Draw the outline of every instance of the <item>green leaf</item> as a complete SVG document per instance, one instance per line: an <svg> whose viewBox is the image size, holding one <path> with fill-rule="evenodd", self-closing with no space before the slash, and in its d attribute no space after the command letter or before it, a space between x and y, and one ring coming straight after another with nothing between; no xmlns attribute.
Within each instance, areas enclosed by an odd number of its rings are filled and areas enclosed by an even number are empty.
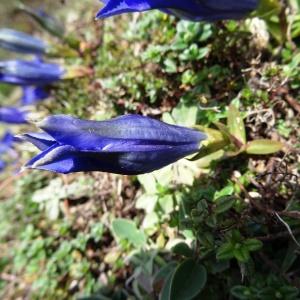
<svg viewBox="0 0 300 300"><path fill-rule="evenodd" d="M194 254L193 250L185 243L183 242L181 242L172 247L172 252L176 254L184 256L189 258L193 256Z"/></svg>
<svg viewBox="0 0 300 300"><path fill-rule="evenodd" d="M230 259L234 257L234 252L233 254L234 249L234 245L232 243L228 242L227 242L223 244L222 244L220 248L217 251L216 258L219 260L226 260Z"/></svg>
<svg viewBox="0 0 300 300"><path fill-rule="evenodd" d="M193 126L196 124L198 111L198 106L196 105L187 105L183 103L179 103L173 110L172 112L172 116L176 122L176 124L184 126Z"/></svg>
<svg viewBox="0 0 300 300"><path fill-rule="evenodd" d="M145 246L146 242L146 238L145 234L141 231L137 229L136 224L132 221L119 218L121 219L117 219L113 220L112 225L112 230L116 237L122 240L127 240L136 247L140 247Z"/></svg>
<svg viewBox="0 0 300 300"><path fill-rule="evenodd" d="M248 251L256 251L262 248L263 244L260 240L254 239L247 239L243 242L243 246L247 248Z"/></svg>
<svg viewBox="0 0 300 300"><path fill-rule="evenodd" d="M297 246L294 242L290 242L288 247L284 258L282 262L281 269L284 273L288 271L293 265L297 259L298 257L296 250L297 250Z"/></svg>
<svg viewBox="0 0 300 300"><path fill-rule="evenodd" d="M248 261L250 257L249 250L247 248L240 244L236 244L233 250L233 254L236 259L240 262L246 262Z"/></svg>
<svg viewBox="0 0 300 300"><path fill-rule="evenodd" d="M280 23L272 20L268 20L266 21L268 29L268 30L271 34L273 38L277 40L277 42L281 44L285 40L285 36L283 32L282 33L282 28Z"/></svg>
<svg viewBox="0 0 300 300"><path fill-rule="evenodd" d="M109 300L112 298L105 297L107 296L99 295L92 295L94 296L81 297L77 299L80 300Z"/></svg>
<svg viewBox="0 0 300 300"><path fill-rule="evenodd" d="M212 248L214 244L214 237L212 233L211 235L211 233L207 231L208 232L203 232L199 233L197 239L198 237L199 242L207 248Z"/></svg>
<svg viewBox="0 0 300 300"><path fill-rule="evenodd" d="M198 52L197 60L201 60L201 59L206 57L210 51L210 48L208 47L202 47L204 48L200 48Z"/></svg>
<svg viewBox="0 0 300 300"><path fill-rule="evenodd" d="M104 227L102 223L94 223L91 227L90 236L97 242L99 242L101 239L103 235L104 229Z"/></svg>
<svg viewBox="0 0 300 300"><path fill-rule="evenodd" d="M164 60L165 71L168 73L175 73L177 72L177 68L176 61L172 59L168 58Z"/></svg>
<svg viewBox="0 0 300 300"><path fill-rule="evenodd" d="M147 232L148 234L150 231L150 235L153 231L154 234L156 232L156 228L155 228L159 222L159 217L156 212L152 211L152 212L147 213L144 218L142 225L143 229L145 229Z"/></svg>
<svg viewBox="0 0 300 300"><path fill-rule="evenodd" d="M245 150L247 154L262 155L266 155L275 153L281 150L282 150L283 146L284 146L281 142L265 139L258 139L260 140L255 140L247 143Z"/></svg>
<svg viewBox="0 0 300 300"><path fill-rule="evenodd" d="M240 285L238 286L234 286L231 290L231 294L238 299L245 300L251 299L250 298L251 294L252 294L249 288L244 286L240 286Z"/></svg>
<svg viewBox="0 0 300 300"><path fill-rule="evenodd" d="M134 206L138 209L142 209L145 210L146 213L150 213L154 211L156 205L158 200L158 196L154 194L149 194L145 193L147 194L142 194L136 201L136 205Z"/></svg>
<svg viewBox="0 0 300 300"><path fill-rule="evenodd" d="M216 191L214 195L214 201L216 201L217 202L219 198L232 195L234 192L234 187L232 183L230 181L227 186L226 186L222 189L220 191Z"/></svg>
<svg viewBox="0 0 300 300"><path fill-rule="evenodd" d="M225 154L225 151L223 150L219 150L215 152L214 152L199 159L196 162L197 167L202 168L208 168L211 164L214 161L219 160L223 158Z"/></svg>
<svg viewBox="0 0 300 300"><path fill-rule="evenodd" d="M171 300L171 295L170 297L171 291L171 287L174 270L172 270L172 272L167 276L162 289L161 292L159 299L162 300Z"/></svg>
<svg viewBox="0 0 300 300"><path fill-rule="evenodd" d="M235 229L234 228L231 232L231 242L232 240L233 244L236 244L242 241L243 239L243 238L239 230Z"/></svg>
<svg viewBox="0 0 300 300"><path fill-rule="evenodd" d="M170 294L171 280L177 264L176 262L170 262L161 268L155 275L153 279L153 286L154 290L160 290L161 288L161 291L159 299L163 300L167 300L170 298ZM162 285L163 282L163 287Z"/></svg>
<svg viewBox="0 0 300 300"><path fill-rule="evenodd" d="M137 175L139 176L137 177L140 183L141 183L147 194L156 194L157 192L157 183L155 178L153 174L148 173L148 174Z"/></svg>
<svg viewBox="0 0 300 300"><path fill-rule="evenodd" d="M201 131L207 134L207 139L201 143L202 147L201 148L196 155L192 158L190 160L194 161L211 154L217 151L225 148L229 143L229 141L227 137L222 134L222 132L218 130L207 128L198 125L193 127L196 127L194 128Z"/></svg>
<svg viewBox="0 0 300 300"><path fill-rule="evenodd" d="M187 300L192 299L200 293L206 283L207 277L206 269L201 265L192 259L187 259L177 267L174 274L172 278L170 296L169 300Z"/></svg>
<svg viewBox="0 0 300 300"><path fill-rule="evenodd" d="M284 299L289 300L299 299L297 297L299 294L299 289L295 287L289 286L284 286L280 288L280 293L284 295Z"/></svg>
<svg viewBox="0 0 300 300"><path fill-rule="evenodd" d="M235 105L231 104L229 107L228 111L227 120L227 124L230 134L234 136L237 139L243 144L247 143L246 142L246 134L244 122L242 117L239 111Z"/></svg>
<svg viewBox="0 0 300 300"><path fill-rule="evenodd" d="M219 129L226 139L228 139L231 143L234 146L238 149L240 149L243 145L243 144L238 138L231 134L228 128L223 124L219 122L214 122L214 125Z"/></svg>
<svg viewBox="0 0 300 300"><path fill-rule="evenodd" d="M160 207L165 214L170 214L173 210L174 212L174 203L173 196L169 194L159 198L158 202L160 206Z"/></svg>
<svg viewBox="0 0 300 300"><path fill-rule="evenodd" d="M216 206L215 212L218 214L223 213L229 210L234 204L236 200L234 197L223 197L221 198L216 200L217 205Z"/></svg>
<svg viewBox="0 0 300 300"><path fill-rule="evenodd" d="M254 15L259 17L263 19L268 19L274 15L278 15L280 12L281 8L280 4L278 0L261 0L260 2L259 0L259 5Z"/></svg>

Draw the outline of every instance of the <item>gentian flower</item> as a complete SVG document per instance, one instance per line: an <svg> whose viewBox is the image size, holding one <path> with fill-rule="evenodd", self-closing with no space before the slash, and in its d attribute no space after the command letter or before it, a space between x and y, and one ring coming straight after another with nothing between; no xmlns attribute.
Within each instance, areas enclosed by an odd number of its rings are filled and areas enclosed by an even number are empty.
<svg viewBox="0 0 300 300"><path fill-rule="evenodd" d="M0 61L0 82L19 85L43 85L52 83L59 80L63 78L65 72L63 68L59 65L55 64L46 63L36 60L32 61L16 60L11 60L7 61Z"/></svg>
<svg viewBox="0 0 300 300"><path fill-rule="evenodd" d="M4 162L4 161L0 159L0 172L2 172L6 167L6 162Z"/></svg>
<svg viewBox="0 0 300 300"><path fill-rule="evenodd" d="M32 54L41 55L45 53L47 49L47 44L41 40L30 35L22 32L10 29L4 28L0 30L0 47L9 50L16 52L18 52L28 54Z"/></svg>
<svg viewBox="0 0 300 300"><path fill-rule="evenodd" d="M14 137L8 130L7 133L6 131L0 141L0 154L2 154L8 151L11 147L14 141Z"/></svg>
<svg viewBox="0 0 300 300"><path fill-rule="evenodd" d="M0 107L0 122L2 122L12 124L26 124L27 122L26 116L26 112L16 107Z"/></svg>
<svg viewBox="0 0 300 300"><path fill-rule="evenodd" d="M158 9L166 13L174 15L187 20L196 21L203 21L201 20L211 21L231 19L240 19L249 13L257 7L259 0L180 0L122 0L124 1L116 0L102 0L104 3L104 7L97 13L97 18L103 18L125 13L149 11L147 10Z"/></svg>
<svg viewBox="0 0 300 300"><path fill-rule="evenodd" d="M14 137L8 130L3 136L0 141L0 155L5 154L5 153L10 151L11 148L14 141ZM0 160L0 172L4 170L7 165L5 161L1 159Z"/></svg>
<svg viewBox="0 0 300 300"><path fill-rule="evenodd" d="M21 100L21 104L22 106L31 105L41 101L49 97L49 93L46 91L44 87L40 86L37 87L33 86L24 86L22 87L23 91L23 94Z"/></svg>
<svg viewBox="0 0 300 300"><path fill-rule="evenodd" d="M26 164L25 168L38 169L61 173L66 173L86 171L99 171L131 175L146 173L159 169L199 150L200 142L206 138L205 134L195 130L179 126L171 125L147 117L136 115L125 115L106 121L95 121L81 120L70 116L56 115L47 118L37 125L46 133L28 133L18 138L29 141L42 151Z"/></svg>

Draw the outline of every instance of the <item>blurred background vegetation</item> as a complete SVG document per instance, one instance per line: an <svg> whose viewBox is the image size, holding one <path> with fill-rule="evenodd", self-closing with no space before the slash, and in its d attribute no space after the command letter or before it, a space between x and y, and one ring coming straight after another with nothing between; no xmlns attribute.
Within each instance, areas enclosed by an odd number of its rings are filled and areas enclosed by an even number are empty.
<svg viewBox="0 0 300 300"><path fill-rule="evenodd" d="M264 138L280 141L285 145L283 151L268 156L214 152L199 160L184 160L154 173L132 177L101 173L58 175L33 171L17 174L19 167L37 151L27 145L18 145L19 158L0 177L0 294L2 299L79 299L83 300L162 299L182 300L193 299L299 299L300 277L300 205L299 201L300 131L299 127L300 99L299 87L300 83L300 12L297 1L290 1L266 18L252 18L238 22L194 23L182 21L155 11L142 14L124 15L102 21L93 21L99 6L99 1L58 1L23 1L29 5L42 8L60 20L65 27L67 36L74 36L80 41L75 57L54 59L58 63L89 66L93 71L93 75L80 79L65 81L51 86L51 98L30 109L39 117L49 114L61 113L99 120L126 113L140 113L175 124L216 128L216 122L231 124L237 117L243 120L247 141ZM1 2L0 27L10 27L31 33L57 45L63 42L45 31L29 18L15 10L16 1ZM11 105L17 103L21 90L0 84L0 105ZM30 125L10 128L15 134L35 129ZM1 50L0 59L17 56ZM2 132L7 128L1 124Z"/></svg>

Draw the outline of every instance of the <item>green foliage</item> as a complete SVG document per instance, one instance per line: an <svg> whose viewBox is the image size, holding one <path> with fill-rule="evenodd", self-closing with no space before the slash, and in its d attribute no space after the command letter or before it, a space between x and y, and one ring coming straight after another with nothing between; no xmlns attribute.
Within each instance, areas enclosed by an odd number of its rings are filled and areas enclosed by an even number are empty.
<svg viewBox="0 0 300 300"><path fill-rule="evenodd" d="M233 258L237 259L240 262L247 262L250 258L250 252L252 251L256 251L262 248L262 242L258 240L254 239L247 239L243 240L239 232L237 231L233 231L232 230L230 239L227 242L223 243L217 251L216 255L217 259L222 260L227 260Z"/></svg>
<svg viewBox="0 0 300 300"><path fill-rule="evenodd" d="M242 115L233 103L228 107L227 118L227 126L219 122L215 122L215 126L220 130L211 129L200 126L196 127L207 133L208 139L203 143L204 147L199 152L192 160L199 160L198 163L201 167L207 167L214 161L219 159L230 158L243 153L255 155L266 155L278 152L278 151L282 150L284 145L281 142L267 139L259 139L247 142L246 134L246 130Z"/></svg>
<svg viewBox="0 0 300 300"><path fill-rule="evenodd" d="M132 177L93 173L60 176L39 172L23 173L7 181L7 173L0 178L0 235L2 242L0 260L0 297L6 299L26 298L35 299L111 299L115 300L140 299L150 300L225 299L263 300L270 299L299 299L299 293L299 151L300 55L299 48L300 26L299 1L290 0L285 11L276 1L263 1L254 19L212 23L182 21L159 12L152 12L131 16L126 15L96 23L91 22L95 13L95 2L91 0L59 6L56 11L64 20L66 30L65 36L59 44L54 38L52 44L63 47L56 52L66 65L87 66L93 72L84 78L65 81L50 87L52 99L37 106L38 115L63 113L99 120L126 113L139 113L161 119L168 123L192 127L206 132L208 140L204 142L197 155L181 161L156 172ZM20 91L1 84L0 89L0 104L16 103ZM28 160L26 145L18 145L21 154L20 163ZM22 132L24 128L15 128L16 133Z"/></svg>
<svg viewBox="0 0 300 300"><path fill-rule="evenodd" d="M146 237L143 233L143 232L139 231L134 223L134 222L124 219L117 219L112 222L112 228L113 232L118 239L127 241L135 247L138 248L146 245Z"/></svg>
<svg viewBox="0 0 300 300"><path fill-rule="evenodd" d="M188 259L179 265L175 271L173 275L171 280L170 293L168 300L172 299L176 300L185 299L192 299L200 293L206 283L206 271L204 267L192 259Z"/></svg>

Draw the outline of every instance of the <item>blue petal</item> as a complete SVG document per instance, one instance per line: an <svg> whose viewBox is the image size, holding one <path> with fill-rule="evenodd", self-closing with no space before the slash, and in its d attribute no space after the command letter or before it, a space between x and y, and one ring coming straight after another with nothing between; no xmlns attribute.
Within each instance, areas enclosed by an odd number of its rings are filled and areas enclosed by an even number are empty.
<svg viewBox="0 0 300 300"><path fill-rule="evenodd" d="M26 141L31 143L37 147L39 149L43 151L56 144L58 143L49 135L45 133L26 133L26 134L15 136L15 140L18 141Z"/></svg>
<svg viewBox="0 0 300 300"><path fill-rule="evenodd" d="M61 79L64 73L64 71L62 67L56 64L50 64L37 61L12 60L10 61L4 61L0 62L0 82L21 85L43 85L51 83L57 81Z"/></svg>
<svg viewBox="0 0 300 300"><path fill-rule="evenodd" d="M126 115L107 121L88 121L62 115L48 117L38 125L48 134L27 134L19 138L28 141L40 148L42 152L32 159L25 167L33 168L62 173L93 171L99 171L130 175L146 173L163 167L199 150L200 142L207 136L199 131L179 126L170 125L150 118L137 115Z"/></svg>
<svg viewBox="0 0 300 300"><path fill-rule="evenodd" d="M47 93L44 87L25 86L23 88L23 94L21 99L21 103L23 106L27 105L31 105L41 101L49 97L49 93Z"/></svg>
<svg viewBox="0 0 300 300"><path fill-rule="evenodd" d="M34 169L45 170L64 174L72 172L72 169L74 169L74 160L72 156L72 152L74 152L74 148L70 146L59 146L55 144L45 150L36 156L28 162L25 166L25 168L30 168Z"/></svg>
<svg viewBox="0 0 300 300"><path fill-rule="evenodd" d="M54 145L49 148L38 155L26 164L25 168L30 168L50 171L65 174L75 172L100 171L126 175L136 175L151 172L172 163L185 156L193 153L198 150L198 145L188 145L174 147L164 151L148 152L122 152L116 153L79 151L71 146L66 146Z"/></svg>
<svg viewBox="0 0 300 300"><path fill-rule="evenodd" d="M144 11L152 9L159 9L167 13L173 14L182 18L196 21L205 20L209 21L227 19L239 19L256 8L258 4L258 0L243 0L239 1L231 0L189 0L185 1L179 0L109 0L105 2L105 6L97 13L97 18L103 18L123 13Z"/></svg>
<svg viewBox="0 0 300 300"><path fill-rule="evenodd" d="M207 137L206 135L195 130L179 126L170 125L154 119L137 115L127 115L115 118L108 121L92 121L82 120L69 116L59 115L49 117L37 125L54 138L58 143L66 145L70 145L79 150L117 152L130 151L130 152L162 150L171 146L187 144L198 144Z"/></svg>
<svg viewBox="0 0 300 300"><path fill-rule="evenodd" d="M40 55L45 53L46 51L47 45L43 41L28 34L14 30L5 28L1 29L0 30L0 47L4 48L5 49L17 52L28 54L35 54Z"/></svg>
<svg viewBox="0 0 300 300"><path fill-rule="evenodd" d="M4 153L11 148L12 145L14 140L14 137L8 130L3 136L1 140L0 141L0 154Z"/></svg>
<svg viewBox="0 0 300 300"><path fill-rule="evenodd" d="M234 11L238 12L241 11L248 12L256 8L258 4L258 0L239 0L241 1L233 0L203 0L203 5L204 5L212 10L227 11Z"/></svg>
<svg viewBox="0 0 300 300"><path fill-rule="evenodd" d="M26 124L27 122L26 117L26 113L18 108L14 107L1 107L0 110L0 122L2 122L12 124Z"/></svg>
<svg viewBox="0 0 300 300"><path fill-rule="evenodd" d="M6 166L6 163L2 160L0 160L0 172L4 170Z"/></svg>
<svg viewBox="0 0 300 300"><path fill-rule="evenodd" d="M106 0L108 1L103 1L105 5L98 13L95 18L101 18L113 16L119 14L131 12L140 12L152 9L151 4L147 1L138 1L118 0Z"/></svg>

